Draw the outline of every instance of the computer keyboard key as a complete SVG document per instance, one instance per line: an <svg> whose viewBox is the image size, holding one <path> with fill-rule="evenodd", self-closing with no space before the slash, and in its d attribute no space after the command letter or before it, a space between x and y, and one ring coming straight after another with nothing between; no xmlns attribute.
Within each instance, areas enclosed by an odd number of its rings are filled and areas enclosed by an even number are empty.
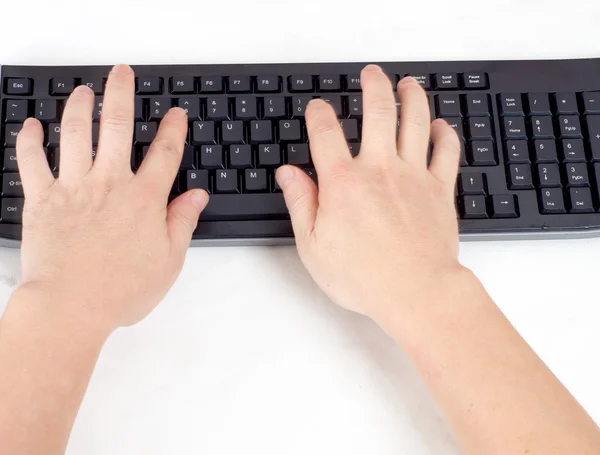
<svg viewBox="0 0 600 455"><path fill-rule="evenodd" d="M524 164L522 165L509 165L509 188L513 190L520 190L533 189L534 187L532 178L531 169L529 165Z"/></svg>
<svg viewBox="0 0 600 455"><path fill-rule="evenodd" d="M483 139L492 139L492 128L491 121L489 117L471 117L468 119L469 131L469 138L474 140Z"/></svg>
<svg viewBox="0 0 600 455"><path fill-rule="evenodd" d="M549 97L547 93L531 93L527 95L527 103L530 115L552 115L551 107L550 106Z"/></svg>
<svg viewBox="0 0 600 455"><path fill-rule="evenodd" d="M552 119L552 117L546 116L535 116L531 118L532 135L534 139L545 138L554 138L554 129Z"/></svg>
<svg viewBox="0 0 600 455"><path fill-rule="evenodd" d="M526 140L515 140L513 141L507 141L505 144L506 157L509 164L526 164L530 163L528 143Z"/></svg>
<svg viewBox="0 0 600 455"><path fill-rule="evenodd" d="M486 73L480 72L468 72L463 74L463 85L466 90L472 89L488 89L488 77Z"/></svg>
<svg viewBox="0 0 600 455"><path fill-rule="evenodd" d="M144 99L136 97L135 99L134 112L134 120L137 121L144 121L148 118L146 118L145 107Z"/></svg>
<svg viewBox="0 0 600 455"><path fill-rule="evenodd" d="M244 123L241 121L225 121L221 123L221 143L226 145L231 144L245 143L244 128Z"/></svg>
<svg viewBox="0 0 600 455"><path fill-rule="evenodd" d="M577 99L575 93L556 93L555 98L555 102L556 112L560 114L577 114L578 110Z"/></svg>
<svg viewBox="0 0 600 455"><path fill-rule="evenodd" d="M485 197L481 195L475 195L471 196L462 196L459 205L461 217L465 219L483 219L488 218L486 203Z"/></svg>
<svg viewBox="0 0 600 455"><path fill-rule="evenodd" d="M229 120L229 106L227 98L219 97L210 97L206 99L206 120Z"/></svg>
<svg viewBox="0 0 600 455"><path fill-rule="evenodd" d="M566 213L563 192L561 188L547 188L540 190L540 212L544 214L557 214Z"/></svg>
<svg viewBox="0 0 600 455"><path fill-rule="evenodd" d="M41 99L35 101L34 110L33 114L35 118L44 123L54 122L58 122L58 101L55 99Z"/></svg>
<svg viewBox="0 0 600 455"><path fill-rule="evenodd" d="M297 97L292 97L292 117L299 117L303 118L305 115L306 108L308 104L313 98L309 96L301 96Z"/></svg>
<svg viewBox="0 0 600 455"><path fill-rule="evenodd" d="M469 165L466 154L466 147L463 139L459 141L460 145L459 166L461 167L465 167Z"/></svg>
<svg viewBox="0 0 600 455"><path fill-rule="evenodd" d="M570 163L565 166L566 168L566 174L567 186L589 186L590 182L586 163Z"/></svg>
<svg viewBox="0 0 600 455"><path fill-rule="evenodd" d="M201 120L201 108L200 99L197 97L182 97L177 100L177 106L184 110L188 117L189 121Z"/></svg>
<svg viewBox="0 0 600 455"><path fill-rule="evenodd" d="M492 218L517 218L518 216L516 204L514 195L493 195L491 200L492 204Z"/></svg>
<svg viewBox="0 0 600 455"><path fill-rule="evenodd" d="M498 101L501 115L506 116L513 116L511 115L522 116L523 114L523 106L521 96L520 94L512 93L505 93L499 95Z"/></svg>
<svg viewBox="0 0 600 455"><path fill-rule="evenodd" d="M268 182L267 177L267 169L246 169L244 177L244 192L268 192L269 190Z"/></svg>
<svg viewBox="0 0 600 455"><path fill-rule="evenodd" d="M4 173L2 176L2 190L1 197L12 197L23 198L23 189L21 179L18 173Z"/></svg>
<svg viewBox="0 0 600 455"><path fill-rule="evenodd" d="M251 219L288 219L289 215L282 193L256 194L249 193L247 194L221 195L218 194L211 196L209 203L201 215L201 219L210 221L219 220L225 221Z"/></svg>
<svg viewBox="0 0 600 455"><path fill-rule="evenodd" d="M542 188L549 187L561 187L561 179L559 167L557 163L545 163L543 164L538 164L537 166L538 186Z"/></svg>
<svg viewBox="0 0 600 455"><path fill-rule="evenodd" d="M527 139L527 133L525 125L525 120L523 117L513 116L505 116L502 120L504 139Z"/></svg>
<svg viewBox="0 0 600 455"><path fill-rule="evenodd" d="M239 193L238 180L238 171L235 169L225 169L216 171L215 176L215 193Z"/></svg>
<svg viewBox="0 0 600 455"><path fill-rule="evenodd" d="M447 117L443 119L448 123L448 125L451 127L455 130L458 136L461 141L464 141L465 138L462 118L458 117Z"/></svg>
<svg viewBox="0 0 600 455"><path fill-rule="evenodd" d="M192 123L192 142L194 145L211 144L216 144L215 126L215 122L211 121L197 121Z"/></svg>
<svg viewBox="0 0 600 455"><path fill-rule="evenodd" d="M192 94L196 93L195 82L194 77L190 76L179 76L170 78L170 93L175 94Z"/></svg>
<svg viewBox="0 0 600 455"><path fill-rule="evenodd" d="M582 101L583 105L584 114L600 114L600 92L584 92L581 96Z"/></svg>
<svg viewBox="0 0 600 455"><path fill-rule="evenodd" d="M96 78L83 78L80 84L89 87L96 95L102 95L104 91L105 81L101 76Z"/></svg>
<svg viewBox="0 0 600 455"><path fill-rule="evenodd" d="M533 149L535 161L537 163L558 162L558 156L557 151L556 144L554 140L537 140L533 142Z"/></svg>
<svg viewBox="0 0 600 455"><path fill-rule="evenodd" d="M280 120L278 129L279 133L279 142L294 142L301 141L302 137L302 132L301 125L299 120Z"/></svg>
<svg viewBox="0 0 600 455"><path fill-rule="evenodd" d="M281 88L280 77L272 75L270 76L258 76L256 79L256 91L260 93L263 92L280 92Z"/></svg>
<svg viewBox="0 0 600 455"><path fill-rule="evenodd" d="M157 130L157 123L153 122L136 122L135 129L135 144L138 145L151 144L156 136Z"/></svg>
<svg viewBox="0 0 600 455"><path fill-rule="evenodd" d="M202 145L200 149L199 155L200 159L200 167L204 169L221 169L225 167L223 149L221 145Z"/></svg>
<svg viewBox="0 0 600 455"><path fill-rule="evenodd" d="M58 147L60 144L61 125L58 123L53 123L48 125L47 136L47 145L51 147Z"/></svg>
<svg viewBox="0 0 600 455"><path fill-rule="evenodd" d="M94 121L98 121L100 120L103 108L103 97L97 97L94 102L94 107L92 115L92 117Z"/></svg>
<svg viewBox="0 0 600 455"><path fill-rule="evenodd" d="M205 170L188 170L185 174L186 181L185 184L186 190L197 189L203 189L210 192L209 171Z"/></svg>
<svg viewBox="0 0 600 455"><path fill-rule="evenodd" d="M277 167L282 164L281 159L281 152L279 144L262 144L258 146L257 157L257 165L260 167Z"/></svg>
<svg viewBox="0 0 600 455"><path fill-rule="evenodd" d="M138 94L143 94L147 95L152 94L163 94L163 82L162 78L154 76L145 76L143 77L137 77L136 82L136 90Z"/></svg>
<svg viewBox="0 0 600 455"><path fill-rule="evenodd" d="M488 96L487 94L479 93L470 93L465 96L465 100L466 110L467 116L490 116L490 106Z"/></svg>
<svg viewBox="0 0 600 455"><path fill-rule="evenodd" d="M235 98L235 118L242 120L253 120L258 119L257 99L253 96L239 96Z"/></svg>
<svg viewBox="0 0 600 455"><path fill-rule="evenodd" d="M495 153L494 143L491 141L471 141L470 144L471 166L492 166L497 164Z"/></svg>
<svg viewBox="0 0 600 455"><path fill-rule="evenodd" d="M336 95L333 95L329 96L325 96L321 99L331 105L337 117L342 117L343 115L342 104L342 100L341 96Z"/></svg>
<svg viewBox="0 0 600 455"><path fill-rule="evenodd" d="M344 133L344 135L347 141L359 141L359 136L358 123L356 119L346 119L340 121L340 124Z"/></svg>
<svg viewBox="0 0 600 455"><path fill-rule="evenodd" d="M244 144L242 145L231 145L229 148L229 167L233 168L242 169L252 167L252 149L250 145Z"/></svg>
<svg viewBox="0 0 600 455"><path fill-rule="evenodd" d="M5 145L10 147L15 145L16 147L17 137L23 125L20 123L16 124L6 124L4 128L4 141Z"/></svg>
<svg viewBox="0 0 600 455"><path fill-rule="evenodd" d="M323 75L319 77L319 83L318 90L322 92L334 92L341 91L341 75Z"/></svg>
<svg viewBox="0 0 600 455"><path fill-rule="evenodd" d="M280 96L269 96L263 98L263 119L281 119L287 117L286 112L285 98Z"/></svg>
<svg viewBox="0 0 600 455"><path fill-rule="evenodd" d="M558 116L558 123L561 137L582 137L582 133L580 121L579 116L575 115L567 115L563 116Z"/></svg>
<svg viewBox="0 0 600 455"><path fill-rule="evenodd" d="M251 84L251 80L250 76L231 76L228 80L228 93L250 93L252 90Z"/></svg>
<svg viewBox="0 0 600 455"><path fill-rule="evenodd" d="M7 81L5 90L8 95L31 95L33 91L33 83L31 79L27 78L8 78Z"/></svg>
<svg viewBox="0 0 600 455"><path fill-rule="evenodd" d="M4 151L4 162L2 170L4 172L18 172L18 165L16 152L16 148L6 148Z"/></svg>
<svg viewBox="0 0 600 455"><path fill-rule="evenodd" d="M589 188L570 188L568 194L568 201L569 213L591 213L595 211L592 199L591 192Z"/></svg>
<svg viewBox="0 0 600 455"><path fill-rule="evenodd" d="M453 117L461 115L461 111L460 98L458 94L441 94L435 96L436 104L436 110L438 117Z"/></svg>
<svg viewBox="0 0 600 455"><path fill-rule="evenodd" d="M582 139L563 139L561 145L563 161L566 162L585 162L586 158L584 144Z"/></svg>
<svg viewBox="0 0 600 455"><path fill-rule="evenodd" d="M361 143L348 143L348 146L351 156L354 158L360 154Z"/></svg>
<svg viewBox="0 0 600 455"><path fill-rule="evenodd" d="M70 95L73 90L74 90L75 86L75 78L53 78L50 82L50 94L54 96L57 95Z"/></svg>
<svg viewBox="0 0 600 455"><path fill-rule="evenodd" d="M5 198L1 200L0 219L1 223L21 223L24 203L24 199L20 198Z"/></svg>
<svg viewBox="0 0 600 455"><path fill-rule="evenodd" d="M250 121L250 141L255 144L264 143L269 143L273 142L272 127L271 121L267 120L261 120L257 121Z"/></svg>
<svg viewBox="0 0 600 455"><path fill-rule="evenodd" d="M99 123L97 122L93 122L92 125L92 142L93 146L97 146L99 142Z"/></svg>
<svg viewBox="0 0 600 455"><path fill-rule="evenodd" d="M223 77L219 76L205 76L200 78L199 89L201 93L220 93L224 91Z"/></svg>
<svg viewBox="0 0 600 455"><path fill-rule="evenodd" d="M465 195L485 195L486 191L483 174L479 173L460 173L458 181L458 187L460 194Z"/></svg>
<svg viewBox="0 0 600 455"><path fill-rule="evenodd" d="M586 138L589 142L591 157L593 161L600 161L600 115L587 115L585 118L587 134Z"/></svg>
<svg viewBox="0 0 600 455"><path fill-rule="evenodd" d="M151 98L149 101L149 120L151 121L155 120L159 121L162 120L171 107L171 100L167 98Z"/></svg>
<svg viewBox="0 0 600 455"><path fill-rule="evenodd" d="M313 181L317 186L318 184L318 176L315 169L313 168L303 168L303 170Z"/></svg>
<svg viewBox="0 0 600 455"><path fill-rule="evenodd" d="M286 153L286 163L289 164L299 166L306 166L310 164L310 153L308 144L288 144Z"/></svg>
<svg viewBox="0 0 600 455"><path fill-rule="evenodd" d="M288 79L288 86L290 92L310 92L314 91L314 83L312 75L291 75Z"/></svg>
<svg viewBox="0 0 600 455"><path fill-rule="evenodd" d="M179 169L182 170L191 170L196 168L195 157L195 150L193 146L185 145L183 153L182 158Z"/></svg>
<svg viewBox="0 0 600 455"><path fill-rule="evenodd" d="M459 88L458 79L458 75L455 73L439 73L435 75L435 81L436 89L441 90L455 90Z"/></svg>
<svg viewBox="0 0 600 455"><path fill-rule="evenodd" d="M362 95L352 95L348 97L348 118L362 118L363 112Z"/></svg>
<svg viewBox="0 0 600 455"><path fill-rule="evenodd" d="M6 100L6 110L5 121L8 123L17 123L24 122L28 117L28 100Z"/></svg>
<svg viewBox="0 0 600 455"><path fill-rule="evenodd" d="M349 92L357 92L362 90L360 79L360 75L358 74L348 74L346 80L346 90Z"/></svg>

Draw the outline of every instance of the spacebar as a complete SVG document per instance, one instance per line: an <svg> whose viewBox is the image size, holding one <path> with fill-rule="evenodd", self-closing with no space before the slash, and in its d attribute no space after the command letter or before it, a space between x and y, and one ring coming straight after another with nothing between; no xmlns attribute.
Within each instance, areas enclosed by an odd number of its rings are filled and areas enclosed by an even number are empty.
<svg viewBox="0 0 600 455"><path fill-rule="evenodd" d="M207 206L201 215L200 220L218 220L222 221L229 220L276 219L282 219L289 218L288 211L282 193L265 193L263 194L214 194L210 196L210 200Z"/></svg>

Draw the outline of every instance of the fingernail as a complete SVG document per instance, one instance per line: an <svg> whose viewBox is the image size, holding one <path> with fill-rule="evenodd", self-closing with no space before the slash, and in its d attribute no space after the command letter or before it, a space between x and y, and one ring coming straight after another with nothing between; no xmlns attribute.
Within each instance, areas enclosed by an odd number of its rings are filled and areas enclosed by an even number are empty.
<svg viewBox="0 0 600 455"><path fill-rule="evenodd" d="M373 64L368 64L364 69L364 71L375 71L382 72L382 68L380 66Z"/></svg>
<svg viewBox="0 0 600 455"><path fill-rule="evenodd" d="M283 166L278 169L276 173L276 178L279 184L282 188L295 178L295 172L293 168L289 166Z"/></svg>
<svg viewBox="0 0 600 455"><path fill-rule="evenodd" d="M79 85L74 89L73 94L90 95L94 94L93 93L91 89L85 85Z"/></svg>
<svg viewBox="0 0 600 455"><path fill-rule="evenodd" d="M199 209L203 209L206 205L208 201L208 195L206 191L202 190L193 191L190 197L192 201Z"/></svg>
<svg viewBox="0 0 600 455"><path fill-rule="evenodd" d="M118 64L113 67L112 72L113 74L118 75L127 75L132 73L132 70L130 66L126 64Z"/></svg>
<svg viewBox="0 0 600 455"><path fill-rule="evenodd" d="M412 84L418 84L418 81L412 77L408 76L400 80L399 85Z"/></svg>

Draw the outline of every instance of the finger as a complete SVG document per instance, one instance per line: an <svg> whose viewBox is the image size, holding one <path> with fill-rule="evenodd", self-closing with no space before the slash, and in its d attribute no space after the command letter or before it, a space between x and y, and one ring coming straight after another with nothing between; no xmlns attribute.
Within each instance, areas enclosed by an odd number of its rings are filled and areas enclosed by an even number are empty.
<svg viewBox="0 0 600 455"><path fill-rule="evenodd" d="M289 211L297 244L300 246L309 239L313 231L317 213L318 203L317 189L312 179L301 170L293 166L286 165L278 169L276 174L276 178L283 191L286 204Z"/></svg>
<svg viewBox="0 0 600 455"><path fill-rule="evenodd" d="M49 167L47 159L43 149L44 131L39 121L32 119L27 119L24 124L17 138L17 160L19 172L22 181L25 197L30 197L43 191L50 187L55 181L54 177Z"/></svg>
<svg viewBox="0 0 600 455"><path fill-rule="evenodd" d="M351 162L352 158L350 153L341 127L333 109L329 104L322 100L318 99L314 99L308 105L306 112L307 129L312 157L318 174L326 176L329 170L338 163L343 162Z"/></svg>
<svg viewBox="0 0 600 455"><path fill-rule="evenodd" d="M427 164L427 149L430 137L430 127L431 121L430 117L429 102L426 94L416 80L410 77L406 77L398 83L398 95L401 106L400 131L398 139L397 148L399 156L407 162L425 168Z"/></svg>
<svg viewBox="0 0 600 455"><path fill-rule="evenodd" d="M161 123L155 139L142 163L135 178L147 183L148 187L154 188L167 199L170 191L179 169L181 162L186 138L188 130L187 115L181 108L173 108L166 114Z"/></svg>
<svg viewBox="0 0 600 455"><path fill-rule="evenodd" d="M438 119L433 122L431 126L431 139L433 143L433 150L432 159L428 169L439 181L448 186L449 190L453 191L456 182L460 152L460 143L457 135L454 129L448 125L446 121L442 119Z"/></svg>
<svg viewBox="0 0 600 455"><path fill-rule="evenodd" d="M135 79L133 70L127 65L117 65L112 69L107 81L102 109L97 156L94 165L102 173L115 175L131 172L130 160L131 156L131 147L134 128L134 113Z"/></svg>
<svg viewBox="0 0 600 455"><path fill-rule="evenodd" d="M178 254L183 255L189 246L193 233L197 226L200 215L208 203L209 199L208 193L203 190L192 190L181 195L171 202L168 208L167 215L167 221L169 236L174 247Z"/></svg>
<svg viewBox="0 0 600 455"><path fill-rule="evenodd" d="M92 165L92 115L94 104L94 94L86 85L76 87L66 104L61 123L60 144L60 160L59 179L64 182L80 179L88 173Z"/></svg>
<svg viewBox="0 0 600 455"><path fill-rule="evenodd" d="M397 111L391 83L387 75L383 73L380 67L375 65L368 65L361 71L361 83L363 91L363 122L361 151L364 150L368 153L361 153L358 157L375 158L396 154L396 143Z"/></svg>

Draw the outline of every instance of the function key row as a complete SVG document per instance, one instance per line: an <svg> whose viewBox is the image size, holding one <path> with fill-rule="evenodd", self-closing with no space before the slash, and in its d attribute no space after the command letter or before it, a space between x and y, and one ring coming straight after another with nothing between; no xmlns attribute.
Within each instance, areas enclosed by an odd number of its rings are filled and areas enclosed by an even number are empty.
<svg viewBox="0 0 600 455"><path fill-rule="evenodd" d="M501 115L506 116L522 116L526 114L534 116L550 116L554 114L600 114L600 92L585 92L577 94L573 92L558 92L553 94L545 93L530 93L526 94L512 93L503 93L498 96L498 104Z"/></svg>
<svg viewBox="0 0 600 455"><path fill-rule="evenodd" d="M136 93L141 94L162 94L166 91L173 94L220 93L282 93L285 83L289 92L346 92L361 91L360 74L291 75L286 77L275 75L241 76L177 76L167 79L156 76L140 76L136 78ZM430 73L415 74L387 74L395 85L403 76L413 76L425 90L489 89L488 74L479 72L459 73ZM50 79L49 92L50 96L67 96L79 85L86 85L98 95L103 94L106 82L106 77L88 78L75 78L62 77ZM29 78L7 78L4 85L6 94L26 96L34 94L34 81Z"/></svg>

